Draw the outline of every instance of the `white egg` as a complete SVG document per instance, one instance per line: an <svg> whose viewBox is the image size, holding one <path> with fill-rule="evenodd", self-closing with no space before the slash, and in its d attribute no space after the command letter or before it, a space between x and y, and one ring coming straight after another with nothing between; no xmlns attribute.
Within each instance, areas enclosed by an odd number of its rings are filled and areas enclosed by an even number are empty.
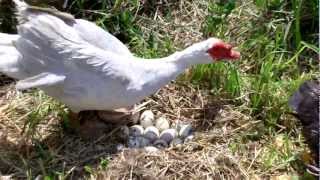
<svg viewBox="0 0 320 180"><path fill-rule="evenodd" d="M156 127L152 126L150 126L146 128L144 132L143 136L148 139L152 142L153 142L157 139L159 138L159 131Z"/></svg>
<svg viewBox="0 0 320 180"><path fill-rule="evenodd" d="M128 139L128 147L131 148L139 148L140 147L140 143L138 139L136 138L138 137L130 136Z"/></svg>
<svg viewBox="0 0 320 180"><path fill-rule="evenodd" d="M174 138L171 142L170 144L173 146L178 146L183 144L183 140L179 138Z"/></svg>
<svg viewBox="0 0 320 180"><path fill-rule="evenodd" d="M168 120L164 117L161 117L157 119L155 125L160 132L161 132L165 130L170 128L170 124Z"/></svg>
<svg viewBox="0 0 320 180"><path fill-rule="evenodd" d="M174 129L167 129L163 131L160 135L160 139L161 139L165 141L169 144L175 137L176 139L177 133L178 132Z"/></svg>
<svg viewBox="0 0 320 180"><path fill-rule="evenodd" d="M146 146L150 145L150 141L148 139L141 136L135 136L137 137L131 136L130 135L128 142L128 147L131 148L142 148Z"/></svg>
<svg viewBox="0 0 320 180"><path fill-rule="evenodd" d="M129 126L121 126L119 132L119 136L118 134L119 138L120 138L124 140L127 140L129 136L130 132L129 128L127 127Z"/></svg>
<svg viewBox="0 0 320 180"><path fill-rule="evenodd" d="M126 147L122 144L117 144L116 147L117 151L121 151Z"/></svg>
<svg viewBox="0 0 320 180"><path fill-rule="evenodd" d="M145 149L144 150L149 153L154 153L159 151L160 150L156 147L152 146L147 146L143 148Z"/></svg>
<svg viewBox="0 0 320 180"><path fill-rule="evenodd" d="M185 144L186 143L192 141L194 139L194 135L190 135L188 136L184 139Z"/></svg>
<svg viewBox="0 0 320 180"><path fill-rule="evenodd" d="M142 137L138 137L138 138L140 142L140 148L147 146L149 146L151 144L150 140L146 138L141 136Z"/></svg>
<svg viewBox="0 0 320 180"><path fill-rule="evenodd" d="M168 147L168 143L165 141L161 139L156 140L153 144L154 146L161 149L166 148Z"/></svg>
<svg viewBox="0 0 320 180"><path fill-rule="evenodd" d="M181 125L179 132L179 136L182 138L186 138L188 136L192 134L192 128L191 124L183 124L185 125Z"/></svg>
<svg viewBox="0 0 320 180"><path fill-rule="evenodd" d="M145 128L151 126L153 126L154 122L154 115L152 111L151 110L147 110L143 112L140 117L140 122L141 126Z"/></svg>
<svg viewBox="0 0 320 180"><path fill-rule="evenodd" d="M138 125L134 125L130 127L129 130L129 135L132 136L139 136L143 135L144 129L142 126Z"/></svg>

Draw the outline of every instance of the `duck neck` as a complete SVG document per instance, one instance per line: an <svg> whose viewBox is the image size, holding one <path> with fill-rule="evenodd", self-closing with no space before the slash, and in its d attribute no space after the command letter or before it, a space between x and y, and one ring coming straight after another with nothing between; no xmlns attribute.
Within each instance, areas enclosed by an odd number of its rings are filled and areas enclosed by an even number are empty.
<svg viewBox="0 0 320 180"><path fill-rule="evenodd" d="M199 56L199 54L206 54L192 49L188 48L180 52L177 52L167 57L156 59L149 60L140 58L137 58L137 61L131 61L132 63L135 62L135 69L136 67L135 76L135 81L129 85L128 89L135 89L135 92L138 92L137 97L144 97L153 93L160 88L167 84L172 80L176 79L179 74L183 73L185 69L191 67L192 65L209 63L209 58L203 56ZM144 91L138 91L136 90L143 90Z"/></svg>
<svg viewBox="0 0 320 180"><path fill-rule="evenodd" d="M160 86L165 84L172 80L174 80L177 76L185 71L185 69L197 64L203 64L212 63L212 58L204 52L202 47L196 44L189 47L180 52L176 52L172 54L167 57L156 59L149 60L140 58L139 64L140 68L139 73L140 71L143 75L143 83L154 86ZM141 80L142 78L138 78Z"/></svg>
<svg viewBox="0 0 320 180"><path fill-rule="evenodd" d="M196 44L187 48L182 51L176 52L173 54L165 58L164 59L165 62L174 64L178 70L179 69L184 70L191 67L191 66L199 64L207 64L212 63L212 60L210 56L202 51L201 47Z"/></svg>

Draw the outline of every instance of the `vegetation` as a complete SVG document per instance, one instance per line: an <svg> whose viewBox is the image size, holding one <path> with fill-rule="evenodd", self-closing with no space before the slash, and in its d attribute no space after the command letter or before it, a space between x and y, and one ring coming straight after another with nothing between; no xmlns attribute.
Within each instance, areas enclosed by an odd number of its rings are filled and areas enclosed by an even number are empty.
<svg viewBox="0 0 320 180"><path fill-rule="evenodd" d="M198 97L198 93L208 100L214 98L214 106L223 111L216 111L216 116L209 118L203 117L194 122L199 132L198 145L205 141L208 149L194 153L208 153L216 150L218 154L226 154L230 157L239 160L239 169L231 169L239 172L228 171L225 163L214 165L221 167L210 167L198 173L205 179L205 173L218 178L224 177L253 179L279 177L297 177L310 178L303 165L310 161L307 148L304 144L297 121L289 114L288 99L301 83L306 79L319 78L319 38L319 5L317 0L240 0L211 0L207 1L177 0L168 1L164 0L124 0L100 1L72 0L66 10L79 18L87 19L107 30L129 46L136 55L148 58L165 56L190 44L208 37L217 37L234 44L241 52L242 57L240 61L229 63L219 63L198 66L182 75L174 86L177 91L184 89L184 84L192 83L189 95ZM67 161L65 157L60 160L58 155L69 156L77 148L89 147L95 149L103 144L92 144L78 140L76 136L66 135L59 129L61 125L57 119L65 119L67 109L38 91L29 92L23 95L17 94L7 88L2 88L4 92L0 100L0 130L6 130L12 141L19 140L17 133L9 132L18 127L20 133L23 133L24 141L34 151L19 153L0 150L0 174L12 174L16 177L32 179L40 174L47 179L74 177L73 173L83 177L100 178L109 173L125 167L117 155L104 154L95 159L98 163L75 163L75 159ZM66 145L62 149L71 148L63 153L47 144L49 131L50 136L67 136L78 144L73 147ZM8 27L8 14L1 10L2 26L13 32L12 26ZM222 128L226 128L224 140L213 140L219 136L213 137ZM171 95L169 91L162 90L159 95L164 99ZM196 177L189 174L176 175L172 177ZM173 149L177 154L194 152ZM162 176L167 177L172 173L170 167ZM163 152L163 157L173 158L169 152ZM222 120L228 119L225 115L233 120L221 125ZM115 165L110 157L120 160ZM135 177L141 177L138 172L134 172ZM22 144L16 143L13 150ZM169 110L158 110L167 114ZM146 161L135 159L138 163ZM161 160L152 158L161 164ZM200 123L207 123L206 127ZM41 168L36 170L33 166ZM192 119L197 119L195 114ZM214 161L219 161L217 156Z"/></svg>

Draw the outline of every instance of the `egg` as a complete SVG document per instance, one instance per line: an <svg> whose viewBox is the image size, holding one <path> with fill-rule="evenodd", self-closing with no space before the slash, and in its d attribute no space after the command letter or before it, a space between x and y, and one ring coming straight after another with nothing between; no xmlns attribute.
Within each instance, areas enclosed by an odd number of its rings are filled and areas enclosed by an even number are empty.
<svg viewBox="0 0 320 180"><path fill-rule="evenodd" d="M171 141L170 145L174 146L178 146L183 144L183 140L179 138L175 138Z"/></svg>
<svg viewBox="0 0 320 180"><path fill-rule="evenodd" d="M192 134L192 128L191 124L185 124L180 126L179 135L181 138L185 138L190 135Z"/></svg>
<svg viewBox="0 0 320 180"><path fill-rule="evenodd" d="M139 136L143 135L144 129L142 126L138 125L134 125L130 127L129 130L129 135L132 136Z"/></svg>
<svg viewBox="0 0 320 180"><path fill-rule="evenodd" d="M143 148L145 149L144 150L149 153L154 153L159 151L160 150L156 147L152 146L147 146Z"/></svg>
<svg viewBox="0 0 320 180"><path fill-rule="evenodd" d="M157 129L161 132L165 130L170 128L170 124L168 120L164 117L161 117L157 119L155 125Z"/></svg>
<svg viewBox="0 0 320 180"><path fill-rule="evenodd" d="M129 126L121 126L119 130L118 137L123 140L127 140L129 136L130 132L129 128L127 127Z"/></svg>
<svg viewBox="0 0 320 180"><path fill-rule="evenodd" d="M156 127L152 126L150 126L146 128L144 132L143 136L148 139L152 142L153 142L157 139L159 138L159 131Z"/></svg>
<svg viewBox="0 0 320 180"><path fill-rule="evenodd" d="M160 135L160 139L161 139L168 143L168 144L177 136L177 132L176 129L167 129L163 131Z"/></svg>
<svg viewBox="0 0 320 180"><path fill-rule="evenodd" d="M156 140L153 144L154 146L161 149L166 148L168 147L168 143L165 141L161 139Z"/></svg>
<svg viewBox="0 0 320 180"><path fill-rule="evenodd" d="M192 141L194 139L194 135L190 135L188 136L184 139L185 144L186 143Z"/></svg>
<svg viewBox="0 0 320 180"><path fill-rule="evenodd" d="M183 125L181 121L177 120L178 121L174 121L171 126L171 128L173 128L177 130L179 132L180 129L182 125Z"/></svg>
<svg viewBox="0 0 320 180"><path fill-rule="evenodd" d="M118 152L123 150L125 147L123 144L118 144L117 143L116 148Z"/></svg>
<svg viewBox="0 0 320 180"><path fill-rule="evenodd" d="M144 137L138 137L138 139L140 143L140 148L147 146L149 146L151 144L150 140Z"/></svg>
<svg viewBox="0 0 320 180"><path fill-rule="evenodd" d="M135 136L137 137L131 136L130 135L128 142L128 147L131 148L142 148L151 144L149 140L148 139L141 136Z"/></svg>
<svg viewBox="0 0 320 180"><path fill-rule="evenodd" d="M153 126L154 122L154 115L152 111L151 110L147 110L143 112L140 117L140 123L142 127L146 128L150 126Z"/></svg>
<svg viewBox="0 0 320 180"><path fill-rule="evenodd" d="M136 137L132 136L131 135L128 139L128 147L131 148L139 148L140 147L140 143L138 139Z"/></svg>

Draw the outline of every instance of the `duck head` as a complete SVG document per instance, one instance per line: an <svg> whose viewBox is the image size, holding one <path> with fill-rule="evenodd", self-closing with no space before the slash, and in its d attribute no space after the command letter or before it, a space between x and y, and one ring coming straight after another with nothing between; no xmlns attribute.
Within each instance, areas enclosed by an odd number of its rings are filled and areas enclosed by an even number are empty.
<svg viewBox="0 0 320 180"><path fill-rule="evenodd" d="M240 52L237 51L233 49L232 45L226 43L219 39L211 38L207 40L208 47L206 53L208 53L210 56L214 61L224 60L232 60L239 59L240 57Z"/></svg>
<svg viewBox="0 0 320 180"><path fill-rule="evenodd" d="M175 54L175 58L182 64L187 65L183 67L187 67L196 64L206 64L213 63L218 61L227 60L235 60L240 58L240 52L237 51L233 49L233 46L219 39L215 38L210 38L206 40L192 45L184 50Z"/></svg>

